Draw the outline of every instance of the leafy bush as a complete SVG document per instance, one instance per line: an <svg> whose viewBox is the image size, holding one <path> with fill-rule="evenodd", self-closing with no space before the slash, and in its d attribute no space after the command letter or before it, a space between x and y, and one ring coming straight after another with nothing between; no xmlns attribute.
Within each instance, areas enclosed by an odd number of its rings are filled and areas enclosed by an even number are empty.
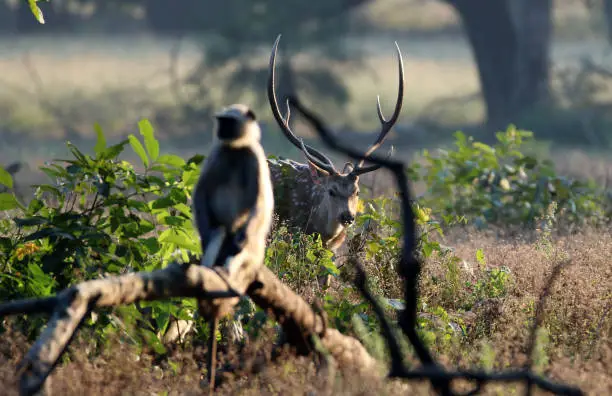
<svg viewBox="0 0 612 396"><path fill-rule="evenodd" d="M451 215L464 216L479 227L489 223L502 224L520 224L529 223L544 215L551 202L556 201L561 215L568 223L597 225L609 221L611 214L610 202L599 188L592 182L573 180L557 175L552 162L547 160L541 161L535 157L524 153L526 146L534 141L532 132L517 129L511 125L507 130L496 134L497 144L490 146L467 137L461 132L455 132L455 150L439 150L439 155L435 156L424 150L423 155L426 165L413 164L416 171L420 170L420 178L427 184L427 191L421 202L443 216Z"/></svg>
<svg viewBox="0 0 612 396"><path fill-rule="evenodd" d="M26 208L8 193L3 195L1 210L15 209L11 212L12 220L4 219L0 224L0 242L4 268L0 278L0 296L3 300L48 295L81 281L133 271L149 271L161 268L175 257L182 248L181 257L186 260L188 252L199 253L200 248L191 219L191 210L187 204L191 189L197 179L202 156L196 156L186 161L174 155L161 155L151 125L146 121L141 121L138 126L144 139L144 147L135 135L108 148L102 131L96 127L98 138L93 155L85 154L68 141L67 145L74 158L52 161L41 169L51 180L50 184L37 185L35 195ZM177 304L170 302L152 302L140 305L151 307L151 315L158 329L164 332L171 316L186 318L194 311L193 301L182 301ZM118 159L128 142L143 161L144 173L136 172L133 165ZM140 325L149 338L155 338L149 322L145 320ZM133 306L121 308L134 317L140 317ZM12 183L5 175L3 179L9 188ZM113 325L107 318L100 324Z"/></svg>
<svg viewBox="0 0 612 396"><path fill-rule="evenodd" d="M92 154L86 154L68 142L72 158L55 160L41 168L49 178L49 183L36 186L34 197L25 206L11 193L0 193L0 208L5 216L0 219L0 258L3 268L0 278L0 299L48 296L81 281L134 271L158 270L174 260L190 260L201 253L197 233L193 226L189 200L204 157L198 155L187 160L168 154L162 154L150 123L144 120L139 123L141 139L135 135L108 147L103 132L96 126L98 138ZM569 181L555 175L551 164L539 161L520 152L531 134L511 128L498 135L499 144L492 148L457 134L457 148L436 158L425 153L427 163L421 177L428 185L428 194L413 204L418 232L418 253L425 264L420 283L419 332L434 351L453 350L453 344L480 337L487 325L468 327L463 315L490 301L506 298L515 278L507 268L489 266L481 249L476 253L478 269L468 276L453 248L441 244L444 229L471 219L482 224L542 220L543 236L537 246L550 244L550 229L558 219L558 207L568 220L578 222L581 216L593 224L606 219L605 202L594 187L578 181ZM355 332L372 348L381 350L379 324L357 290L349 282L321 290L316 280L319 275L330 274L344 280L348 265L337 269L332 260L332 252L324 248L318 235L291 234L281 223L270 234L265 263L283 281L308 301L321 300L331 324L342 332ZM397 200L393 197L378 197L364 200L348 239L350 254L362 255L371 289L392 317L402 307L403 285L396 268L401 249L402 231ZM211 336L201 318L194 318L196 307L193 298L176 301L143 302L99 312L85 323L99 347L115 332L138 346L147 346L157 353L166 352L159 338L174 318L196 321L195 337L203 339ZM243 300L236 313L247 334L255 337L262 334L262 324L270 324L264 312ZM43 319L25 316L18 319L20 330L29 337L35 337L44 323ZM140 159L139 168L119 158L128 144ZM0 183L11 189L13 182L11 176L0 169Z"/></svg>

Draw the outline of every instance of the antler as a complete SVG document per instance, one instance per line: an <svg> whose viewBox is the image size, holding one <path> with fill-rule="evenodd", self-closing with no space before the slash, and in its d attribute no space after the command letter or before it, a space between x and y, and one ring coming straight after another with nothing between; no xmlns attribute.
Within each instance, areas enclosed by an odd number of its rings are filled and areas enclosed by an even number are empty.
<svg viewBox="0 0 612 396"><path fill-rule="evenodd" d="M366 158L381 146L391 129L397 121L403 105L404 87L404 72L402 56L397 41L395 44L398 56L399 72L399 77L398 96L394 112L388 122L385 118L383 114L380 102L380 96L377 96L377 112L381 125L381 130L379 135L376 140L364 154L364 158ZM382 166L378 164L367 167L363 167L365 160L363 159L356 163L352 172L353 175L359 175L377 170ZM393 148L390 148L387 158L391 156L393 152Z"/></svg>
<svg viewBox="0 0 612 396"><path fill-rule="evenodd" d="M285 118L281 114L275 92L275 60L278 46L281 36L279 33L273 46L269 66L269 75L267 89L268 97L272 112L284 135L293 145L299 149L306 155L307 159L323 170L333 174L337 174L341 173L335 167L329 158L314 148L305 144L294 134L289 125L290 113L289 102L286 103L287 112Z"/></svg>

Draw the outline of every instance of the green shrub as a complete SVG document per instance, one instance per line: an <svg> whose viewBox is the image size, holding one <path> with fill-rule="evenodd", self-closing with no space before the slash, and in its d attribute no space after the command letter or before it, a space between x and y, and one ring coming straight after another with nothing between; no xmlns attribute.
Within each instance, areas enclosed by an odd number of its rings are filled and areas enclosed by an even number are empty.
<svg viewBox="0 0 612 396"><path fill-rule="evenodd" d="M478 142L460 132L455 133L455 150L439 150L437 157L424 150L423 157L426 162L425 166L414 165L415 170L420 170L420 177L427 185L427 192L420 202L443 216L451 215L464 216L478 226L485 226L489 223L505 225L532 223L536 218L544 216L549 205L555 201L564 220L571 223L598 225L610 220L610 203L603 191L592 182L573 180L557 175L552 162L547 160L542 161L524 153L526 146L534 142L532 133L510 126L507 130L496 134L497 144L491 146Z"/></svg>
<svg viewBox="0 0 612 396"><path fill-rule="evenodd" d="M144 120L138 124L144 140L144 147L136 136L130 135L127 140L108 147L101 129L97 127L98 140L93 155L85 154L68 141L67 145L73 157L52 161L40 169L51 179L49 183L36 186L35 196L26 207L4 195L2 209L9 210L12 220L5 219L0 224L0 230L3 236L0 240L4 268L0 277L0 296L3 300L47 296L81 281L136 271L149 271L161 268L176 257L176 251L186 260L188 252L200 253L200 248L187 203L190 192L198 176L203 156L196 156L186 161L174 155L160 155L158 142L148 121ZM150 307L157 329L163 332L169 323L170 314L185 319L194 311L193 300L176 302L158 301L140 304ZM143 174L136 172L133 165L117 158L129 143L145 165ZM153 329L147 321L139 323L142 331L152 338ZM131 306L120 309L138 318L136 309ZM107 318L97 322L100 328L114 323Z"/></svg>
<svg viewBox="0 0 612 396"><path fill-rule="evenodd" d="M71 158L52 161L41 168L49 178L49 183L36 186L34 197L25 206L11 193L0 193L0 261L3 267L0 277L0 296L3 300L48 296L81 281L130 272L157 270L175 260L189 260L202 253L188 203L204 157L198 155L187 160L161 152L149 121L139 122L141 139L133 135L115 145L107 146L103 132L96 126L98 138L92 154L86 154L68 142ZM413 204L418 234L417 253L425 264L420 283L419 333L434 350L452 350L456 342L468 339L461 315L483 301L505 297L513 282L512 275L505 267L487 267L484 252L479 250L476 257L480 268L468 279L454 250L440 243L444 229L471 220L478 224L540 221L539 226L544 232L538 246L545 248L552 227L563 217L568 221L596 223L607 221L606 202L595 188L587 183L566 180L554 174L551 163L539 161L520 152L531 137L530 133L511 128L497 135L499 143L494 148L471 140L457 132L457 149L435 158L425 152L426 166L420 169L415 166L412 173L426 182L429 193ZM355 332L380 353L379 323L358 291L347 281L340 288L319 289L316 278L327 273L346 281L343 273L351 268L338 269L332 261L332 252L324 248L318 235L292 234L280 223L270 235L265 262L286 284L309 301L320 299L331 325L344 332ZM389 315L394 318L403 303L403 281L398 275L397 267L402 246L403 228L399 218L399 202L392 196L363 200L348 242L352 255L361 255L368 275L369 286ZM87 330L95 333L92 338L101 346L112 332L119 332L124 339L163 354L165 350L158 336L168 327L171 318L192 319L196 308L194 299L145 302L99 311L86 321ZM242 302L236 311L248 334L255 336L261 333L261 325L271 323L262 310ZM30 338L36 336L44 324L44 318L23 316L16 322ZM131 163L118 159L128 144L140 159L139 170ZM201 318L196 318L196 338L210 337ZM0 183L11 189L13 182L10 175L0 169ZM438 262L439 273L430 272L429 263Z"/></svg>

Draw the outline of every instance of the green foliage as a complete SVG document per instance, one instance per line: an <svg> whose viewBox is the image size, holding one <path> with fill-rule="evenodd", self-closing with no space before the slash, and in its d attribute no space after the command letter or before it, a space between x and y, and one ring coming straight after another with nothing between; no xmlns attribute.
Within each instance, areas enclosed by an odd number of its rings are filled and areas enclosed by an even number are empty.
<svg viewBox="0 0 612 396"><path fill-rule="evenodd" d="M278 277L295 291L300 294L313 287L317 277L328 274L338 276L339 272L332 260L333 253L323 247L322 238L318 235L294 234L290 233L287 227L281 224L273 234L266 251L265 264L276 273Z"/></svg>
<svg viewBox="0 0 612 396"><path fill-rule="evenodd" d="M25 206L9 192L0 194L0 208L6 216L0 217L0 296L3 300L47 296L81 281L136 271L149 271L161 268L174 260L191 260L190 255L201 254L197 233L192 222L189 200L204 157L197 155L186 161L178 156L162 153L151 124L144 119L138 123L140 137L133 133L119 143L109 146L100 125L93 127L98 138L91 155L66 142L72 158L53 160L40 169L49 177L49 183L38 185L32 198ZM424 176L430 194L413 204L418 234L418 254L425 264L437 262L439 271L434 273L425 265L420 281L418 332L435 351L454 350L457 343L480 338L487 330L486 325L468 327L462 315L485 302L504 299L515 282L507 267L489 265L485 252L480 248L475 252L476 269L467 277L463 260L451 248L442 244L445 229L475 218L484 222L533 220L542 232L536 245L553 258L551 233L558 220L557 209L575 206L575 215L596 217L603 204L587 184L570 183L564 200L559 194L541 194L541 203L534 198L538 179L555 186L561 179L552 173L552 165L542 164L518 150L531 134L511 129L498 135L499 144L493 147L480 144L457 133L457 149L438 158L428 156ZM287 285L308 300L320 300L332 326L343 332L356 333L377 356L383 353L380 326L370 307L348 281L339 288L320 289L316 278L331 274L344 281L349 266L338 269L332 260L333 253L323 247L320 236L292 233L282 223L274 228L269 240L264 263ZM397 198L383 197L362 200L355 226L350 230L348 244L358 246L352 254L362 254L370 289L391 318L403 307L403 281L396 271L402 246L403 233ZM192 318L197 306L192 298L178 301L151 301L100 311L86 321L87 330L102 344L112 332L119 332L125 340L160 354L166 352L159 336L166 331L172 318L196 321L195 338L211 337L202 318ZM258 337L271 322L265 313L247 300L241 300L235 316L250 337ZM43 318L25 316L17 319L22 331L32 338L45 324ZM128 145L139 158L138 168L119 157ZM0 168L0 184L10 189L13 184L12 176ZM483 343L482 364L491 368L492 353ZM533 214L524 212L525 201L531 199ZM594 206L598 211L589 212L588 202ZM589 193L581 202L580 191ZM541 350L537 360L545 364ZM419 178L416 166L411 177ZM488 188L480 185L485 178Z"/></svg>
<svg viewBox="0 0 612 396"><path fill-rule="evenodd" d="M362 212L356 217L356 229L368 228L368 237L365 243L365 259L373 264L375 271L369 273L375 293L391 298L402 296L403 285L396 275L402 246L403 230L399 217L399 203L387 197L381 196L367 201ZM434 217L431 210L415 202L413 206L418 234L417 254L424 259L431 257L434 253L443 254L449 250L436 240L435 236L444 237L442 225L450 226L464 222L464 218L452 215L444 216L441 222Z"/></svg>
<svg viewBox="0 0 612 396"><path fill-rule="evenodd" d="M0 210L17 209L11 214L13 221L3 220L0 225L1 247L3 269L0 279L0 295L3 300L19 298L47 296L81 281L133 271L149 271L162 268L178 254L186 261L188 253L201 254L197 235L192 222L188 199L199 172L200 156L187 160L171 155L159 155L159 145L148 121L140 121L139 126L145 143L144 148L136 136L108 147L102 130L96 125L97 141L93 155L86 154L67 141L72 158L52 161L40 169L51 179L49 183L36 186L35 195L26 207L21 207L12 194L6 192L0 196ZM155 326L145 320L138 322L143 337L151 342L155 339L154 349L160 351L155 330L166 330L171 315L183 319L194 311L193 301L185 301L178 303L157 301L140 304L143 308L149 306ZM145 164L144 173L138 173L131 164L118 158L129 142ZM123 308L124 317L138 317L136 308ZM98 321L102 333L105 325L113 325L108 319ZM0 171L2 183L10 187L11 181Z"/></svg>
<svg viewBox="0 0 612 396"><path fill-rule="evenodd" d="M533 142L533 133L510 126L507 130L496 134L497 143L493 146L478 142L460 132L455 133L455 150L440 150L438 157L425 150L423 154L426 163L420 174L428 189L421 202L443 216L452 215L465 216L477 226L485 226L489 223L502 224L517 224L532 223L535 219L544 215L551 202L555 201L565 221L576 224L600 224L610 220L610 204L603 193L594 183L570 179L557 175L551 161L542 161L524 153L526 145ZM422 168L415 163L415 169Z"/></svg>
<svg viewBox="0 0 612 396"><path fill-rule="evenodd" d="M50 2L49 1L51 0L28 0L28 4L31 11L36 19L40 24L44 24L45 22L43 14L39 7L38 8L37 2L42 1Z"/></svg>

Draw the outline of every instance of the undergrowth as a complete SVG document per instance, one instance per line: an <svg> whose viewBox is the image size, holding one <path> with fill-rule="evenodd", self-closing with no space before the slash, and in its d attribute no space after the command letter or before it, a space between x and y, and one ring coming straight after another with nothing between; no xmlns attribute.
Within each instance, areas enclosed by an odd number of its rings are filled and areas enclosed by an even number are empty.
<svg viewBox="0 0 612 396"><path fill-rule="evenodd" d="M512 128L497 134L498 145L488 146L456 133L456 149L435 156L424 151L425 165L412 167L410 177L425 182L429 191L413 204L418 228L418 254L424 264L420 280L418 332L444 364L463 367L477 366L489 370L524 364L527 339L546 276L563 260L572 260L550 292L533 357L536 370L585 382L578 373L588 369L599 374L595 361L610 366L612 271L608 261L612 242L609 232L610 203L604 191L589 182L567 179L555 174L552 165L525 154L523 145L533 137L530 133ZM114 145L107 145L103 132L97 127L98 140L91 155L68 143L72 158L50 161L43 169L50 182L36 186L35 194L27 203L19 201L11 191L14 182L9 174L0 169L0 183L10 190L0 194L0 299L49 296L77 282L130 272L158 270L174 260L188 261L201 254L189 207L192 189L204 157L197 155L187 160L161 151L151 125L145 119L139 123L140 138L134 135ZM134 304L96 312L87 320L75 344L58 370L59 389L77 394L81 385L70 384L69 366L95 376L112 377L117 384L142 381L153 392L169 392L175 385L197 394L203 342L210 336L205 325L195 314L195 302L191 299ZM377 320L352 283L351 267L337 266L317 235L303 235L277 223L269 239L265 263L285 283L309 302L321 301L332 327L360 338L373 355L385 363L388 357ZM393 195L364 198L347 243L348 255L358 256L365 265L370 287L392 318L402 307L402 281L397 272L402 236L397 199ZM236 380L225 390L246 393L257 384L268 387L271 394L294 385L310 390L324 385L313 383L313 363L302 359L282 361L250 381ZM15 360L38 334L46 320L42 316L23 316L3 321L1 377L10 383ZM242 323L248 348L275 335L275 328L264 312L243 300L234 318ZM161 337L175 318L196 321L195 330L182 345L164 345ZM123 357L109 355L109 350L124 351L126 355L139 357L128 365L151 369L137 378L125 374ZM492 237L495 227L517 224L528 238L514 239ZM137 172L134 165L119 158L128 144L141 160L144 171ZM337 379L330 386L342 393L362 392L354 381ZM316 277L329 273L334 279L329 287L321 288ZM374 391L394 393L394 385L368 384ZM407 344L403 343L407 363L417 364ZM104 381L91 380L89 390L97 389ZM231 360L232 345L226 345L227 359ZM609 380L593 385L612 387ZM572 237L562 231L573 228ZM413 391L426 389L412 384ZM281 375L274 380L269 372Z"/></svg>

